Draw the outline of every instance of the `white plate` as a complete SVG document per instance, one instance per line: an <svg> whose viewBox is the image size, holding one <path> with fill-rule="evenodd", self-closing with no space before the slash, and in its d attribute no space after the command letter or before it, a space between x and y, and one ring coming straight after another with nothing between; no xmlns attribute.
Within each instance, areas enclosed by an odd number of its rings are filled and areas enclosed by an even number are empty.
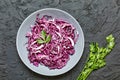
<svg viewBox="0 0 120 80"><path fill-rule="evenodd" d="M81 57L83 52L84 46L84 37L83 32L80 25L79 24L71 15L66 12L59 9L51 8L44 8L46 9L42 9L35 12L30 15L24 20L19 29L17 35L16 39L16 43L18 54L23 62L28 68L37 73L43 75L50 76L54 76L62 74L69 71L70 70L77 64ZM29 59L28 58L28 51L27 51L25 43L27 42L27 38L25 36L28 31L30 31L30 25L34 25L34 24L36 17L36 16L39 12L40 13L40 17L42 17L44 15L49 15L59 19L62 19L70 23L74 26L75 26L76 29L79 33L79 37L77 42L75 46L75 54L71 56L70 55L70 60L68 62L66 66L61 69L57 69L51 70L44 66L40 65L38 66L40 67L37 67L30 63Z"/></svg>

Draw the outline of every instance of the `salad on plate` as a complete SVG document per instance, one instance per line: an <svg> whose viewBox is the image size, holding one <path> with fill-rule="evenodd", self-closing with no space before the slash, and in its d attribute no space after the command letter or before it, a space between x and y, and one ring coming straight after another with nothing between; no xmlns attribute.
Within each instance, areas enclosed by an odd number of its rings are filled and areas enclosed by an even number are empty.
<svg viewBox="0 0 120 80"><path fill-rule="evenodd" d="M31 31L29 32L27 32L26 36L28 39L27 45L27 49L29 53L28 54L28 58L30 62L31 63L35 66L43 65L47 67L51 70L52 69L60 69L64 67L67 63L69 60L71 55L72 56L75 52L75 51L74 47L76 43L79 36L79 35L74 26L68 22L64 20L60 19L57 19L51 16L47 15L45 15L41 18L39 18L39 14L37 14L35 22L35 24L30 27L31 29Z"/></svg>

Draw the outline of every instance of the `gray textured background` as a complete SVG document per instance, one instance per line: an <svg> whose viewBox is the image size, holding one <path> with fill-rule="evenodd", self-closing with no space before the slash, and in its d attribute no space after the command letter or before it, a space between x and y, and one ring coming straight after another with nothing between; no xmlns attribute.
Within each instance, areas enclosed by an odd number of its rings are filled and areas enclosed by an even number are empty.
<svg viewBox="0 0 120 80"><path fill-rule="evenodd" d="M75 80L82 69L87 57L89 53L89 43L93 41L99 42L102 47L106 42L105 41L105 37L111 33L115 36L116 40L116 44L114 49L113 50L106 58L107 64L105 67L93 72L88 78L87 80L120 80L120 0L0 0L0 80ZM77 65L70 71L65 74L55 77L47 77L39 75L35 73L30 70L23 64L18 55L16 50L16 46L15 44L17 31L24 19L33 12L39 9L45 8L48 7L58 8L66 11L76 18L80 24L83 30L85 37L85 47L83 55L81 59Z"/></svg>

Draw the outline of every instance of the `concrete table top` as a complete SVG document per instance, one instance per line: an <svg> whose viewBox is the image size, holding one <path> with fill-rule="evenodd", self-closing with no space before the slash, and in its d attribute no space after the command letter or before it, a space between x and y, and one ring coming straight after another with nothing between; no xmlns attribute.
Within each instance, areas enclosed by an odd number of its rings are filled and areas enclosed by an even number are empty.
<svg viewBox="0 0 120 80"><path fill-rule="evenodd" d="M81 71L86 61L89 54L89 46L90 42L98 42L101 46L105 45L106 41L105 42L105 37L112 33L115 38L116 43L115 47L111 53L106 57L106 62L107 62L106 66L98 70L92 72L88 78L86 79L89 80L120 80L120 0L0 0L0 80L76 80L77 77ZM79 62L73 69L66 73L62 75L54 77L48 77L37 74L28 69L22 62L19 57L16 48L16 36L18 29L25 18L33 12L40 9L47 8L56 8L61 9L66 11L76 18L83 30L85 38L85 47L83 55L80 61Z"/></svg>

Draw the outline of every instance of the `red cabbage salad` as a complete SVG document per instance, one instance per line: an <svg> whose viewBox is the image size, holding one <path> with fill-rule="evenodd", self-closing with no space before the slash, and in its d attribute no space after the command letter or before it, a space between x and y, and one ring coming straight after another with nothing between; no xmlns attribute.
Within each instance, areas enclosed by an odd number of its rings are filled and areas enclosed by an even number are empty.
<svg viewBox="0 0 120 80"><path fill-rule="evenodd" d="M69 61L70 57L71 56L75 53L75 49L74 47L77 41L79 35L74 26L66 21L59 19L57 19L51 16L47 15L42 16L42 18L39 18L39 14L37 14L36 19L34 25L33 25L30 27L31 31L29 32L27 32L26 36L28 40L27 45L27 49L29 53L28 54L28 58L30 62L31 63L35 66L43 65L47 67L51 70L52 69L60 69L64 67L67 63Z"/></svg>

